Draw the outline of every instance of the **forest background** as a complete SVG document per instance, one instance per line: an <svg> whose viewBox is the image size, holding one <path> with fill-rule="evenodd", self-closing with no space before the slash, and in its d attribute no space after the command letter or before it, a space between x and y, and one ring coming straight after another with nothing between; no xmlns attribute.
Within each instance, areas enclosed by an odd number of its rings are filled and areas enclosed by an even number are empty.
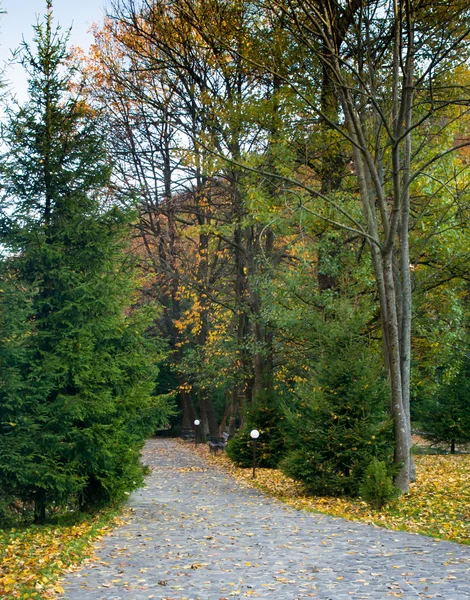
<svg viewBox="0 0 470 600"><path fill-rule="evenodd" d="M452 445L467 440L468 405L462 397L446 393L454 380L468 377L468 7L458 3L395 2L319 3L301 0L294 2L118 2L97 37L87 69L91 98L106 111L116 163L116 189L124 202L139 202L140 218L134 244L148 278L142 293L158 300L165 308L157 327L172 347L160 390L177 390L184 430L200 417L203 436L255 426L269 430L266 445L289 446L293 452L284 465L290 474L309 480L313 491L343 492L362 475L371 456L395 463L395 483L405 492L414 476L410 452L411 416L430 432L440 413L448 415L439 435ZM294 465L307 465L307 474Z"/></svg>
<svg viewBox="0 0 470 600"><path fill-rule="evenodd" d="M26 52L25 64L30 68L30 103L18 111L12 106L4 137L2 242L9 251L3 258L2 355L9 382L2 392L5 488L32 502L37 520L44 518L47 505L75 496L85 505L139 485L138 449L147 435L170 418L173 428L187 431L198 417L203 438L240 430L229 452L242 464L247 452L246 430L260 428L261 460L303 481L313 493L357 495L372 465L381 465L404 493L415 475L411 451L412 423L452 447L469 441L468 350L469 182L468 173L469 47L470 15L466 2L349 2L206 0L115 2L88 55L67 52L52 28L50 8L44 26L37 28L38 55ZM67 420L53 419L43 438L30 436L59 409ZM126 467L110 459L131 443L133 452ZM97 454L83 452L86 438L96 443ZM180 412L171 417L169 398L174 397ZM105 431L115 448L97 442Z"/></svg>

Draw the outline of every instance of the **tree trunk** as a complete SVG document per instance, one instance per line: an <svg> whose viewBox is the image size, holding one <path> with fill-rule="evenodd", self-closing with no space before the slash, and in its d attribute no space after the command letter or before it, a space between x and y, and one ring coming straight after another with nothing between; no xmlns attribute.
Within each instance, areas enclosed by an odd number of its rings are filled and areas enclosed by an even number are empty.
<svg viewBox="0 0 470 600"><path fill-rule="evenodd" d="M229 428L229 436L232 437L235 433L237 426L237 422L239 414L239 406L240 404L239 399L239 395L238 391L237 386L234 386L231 393L230 413Z"/></svg>
<svg viewBox="0 0 470 600"><path fill-rule="evenodd" d="M395 463L400 465L400 470L395 477L395 485L404 493L409 492L410 470L410 430L403 404L400 351L399 328L397 313L393 269L393 248L383 254L384 281L385 285L388 340L389 344L388 353L390 357L390 372L392 401L391 406L395 437Z"/></svg>
<svg viewBox="0 0 470 600"><path fill-rule="evenodd" d="M46 494L44 488L37 488L34 501L34 524L44 524L46 517Z"/></svg>
<svg viewBox="0 0 470 600"><path fill-rule="evenodd" d="M207 394L207 390L204 389L200 391L199 397L199 401L201 421L201 428L200 426L201 435L205 440L209 436L217 437L218 433L218 427L216 415L212 400Z"/></svg>
<svg viewBox="0 0 470 600"><path fill-rule="evenodd" d="M196 414L192 398L190 394L186 391L181 391L180 394L182 401L182 408L183 412L182 419L182 429L193 429L194 425L194 421L196 418ZM187 383L183 380L179 381L184 385Z"/></svg>
<svg viewBox="0 0 470 600"><path fill-rule="evenodd" d="M219 437L225 432L226 428L227 418L228 420L231 410L231 405L230 401L226 403L226 404L224 412L218 431L218 437Z"/></svg>
<svg viewBox="0 0 470 600"><path fill-rule="evenodd" d="M238 183L239 173L232 173L231 179L232 193L232 201L234 209L235 225L233 249L235 268L235 302L238 314L237 333L236 332L237 348L238 378L240 382L233 388L232 393L238 396L237 400L232 399L232 406L234 410L241 411L240 394L250 394L249 398L251 401L252 377L252 360L246 348L246 344L249 332L250 323L248 309L246 263L244 249L244 236L241 224L244 216L243 206ZM237 416L232 413L230 428L234 427L233 423ZM230 429L230 435L234 434L234 430Z"/></svg>
<svg viewBox="0 0 470 600"><path fill-rule="evenodd" d="M209 434L209 427L206 402L206 397L204 393L200 391L199 396L199 416L200 424L197 429L199 437L199 441L206 441Z"/></svg>

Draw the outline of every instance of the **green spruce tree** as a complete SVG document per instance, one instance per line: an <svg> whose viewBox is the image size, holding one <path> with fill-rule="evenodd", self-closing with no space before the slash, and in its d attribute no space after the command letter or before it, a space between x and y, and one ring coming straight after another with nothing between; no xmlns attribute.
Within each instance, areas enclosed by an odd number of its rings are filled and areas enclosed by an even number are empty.
<svg viewBox="0 0 470 600"><path fill-rule="evenodd" d="M8 507L20 495L21 479L30 467L25 461L26 448L31 448L32 436L24 437L22 444L10 444L9 441L17 435L16 429L22 422L19 416L25 408L26 396L26 384L23 371L28 361L28 350L31 328L29 320L31 309L31 290L27 289L19 279L17 270L14 268L11 260L3 259L0 263L0 454L1 474L0 497L0 520L9 520Z"/></svg>
<svg viewBox="0 0 470 600"><path fill-rule="evenodd" d="M465 445L470 444L470 356L465 355L458 373L450 382L441 384L436 393L422 402L417 413L417 423L422 431L422 436L436 444L447 444L451 453L455 453L456 445Z"/></svg>
<svg viewBox="0 0 470 600"><path fill-rule="evenodd" d="M344 495L356 496L367 468L374 457L390 466L393 459L393 445L390 423L387 417L387 390L376 354L365 336L361 334L362 324L360 316L341 311L335 318L326 320L318 327L318 350L315 380L299 391L300 401L297 407L287 411L289 433L292 449L279 466L288 475L303 482L312 494L337 496Z"/></svg>
<svg viewBox="0 0 470 600"><path fill-rule="evenodd" d="M286 452L285 427L285 417L279 400L270 396L265 392L261 392L254 403L245 410L244 425L228 443L227 454L236 465L246 468L252 466L253 448L250 433L253 429L259 430L260 436L257 441L257 452L256 465L263 468L276 468L279 462L284 456Z"/></svg>
<svg viewBox="0 0 470 600"><path fill-rule="evenodd" d="M4 297L2 321L9 321L12 294L21 299L22 313L16 317L15 334L6 338L0 352L2 378L15 374L0 391L0 486L2 493L13 492L26 506L32 505L37 523L44 520L48 508L79 503L82 507L110 502L141 483L143 473L138 459L145 438L164 422L170 410L165 400L153 395L161 349L144 334L154 316L148 309L132 310L135 282L123 251L131 215L116 208L104 208L109 195L110 167L99 121L80 94L80 86L70 86L75 75L66 46L67 37L54 30L49 0L45 20L35 27L35 50L24 44L22 61L29 75L29 101L17 111L10 109L3 139L8 148L1 162L3 185L1 241L8 255L3 262L3 271L18 278L17 290Z"/></svg>

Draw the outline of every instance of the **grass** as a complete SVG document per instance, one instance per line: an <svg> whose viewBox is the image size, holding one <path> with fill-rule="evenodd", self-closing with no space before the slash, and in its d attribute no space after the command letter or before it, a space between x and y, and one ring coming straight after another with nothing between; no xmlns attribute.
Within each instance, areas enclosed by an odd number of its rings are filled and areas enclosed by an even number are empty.
<svg viewBox="0 0 470 600"><path fill-rule="evenodd" d="M34 525L0 530L0 596L12 599L38 599L51 598L65 592L58 582L59 577L66 571L78 565L93 554L93 543L120 521L118 516L119 510L115 508L92 515L81 515L74 518L73 523L69 519L59 519L57 523L39 526Z"/></svg>
<svg viewBox="0 0 470 600"><path fill-rule="evenodd" d="M376 510L360 499L308 496L301 484L285 476L281 471L273 469L257 469L257 477L253 481L251 469L245 469L234 466L225 454L220 452L217 456L210 455L206 446L200 445L196 451L211 464L221 467L246 485L253 486L295 508L321 513L380 526L396 530L404 530L464 544L470 545L470 455L416 455L417 481L411 485L410 493L402 496L396 501L381 510Z"/></svg>

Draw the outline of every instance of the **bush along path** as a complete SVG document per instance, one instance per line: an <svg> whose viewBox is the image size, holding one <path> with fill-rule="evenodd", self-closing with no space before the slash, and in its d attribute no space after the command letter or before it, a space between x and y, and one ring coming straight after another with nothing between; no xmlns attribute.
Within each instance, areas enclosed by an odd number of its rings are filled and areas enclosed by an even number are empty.
<svg viewBox="0 0 470 600"><path fill-rule="evenodd" d="M439 598L447 600L470 600L470 548L409 533L385 530L369 525L297 510L242 484L216 468L210 467L187 447L172 440L152 439L146 446L144 460L152 469L146 487L133 494L129 503L132 515L127 523L102 540L96 559L80 571L69 574L62 583L68 600L128 599L227 600L232 597L246 597L290 600L308 598L323 600L406 598Z"/></svg>
<svg viewBox="0 0 470 600"><path fill-rule="evenodd" d="M449 455L414 455L418 475L416 481L411 484L409 493L398 498L378 510L360 498L321 496L309 495L303 485L289 477L278 469L258 468L256 480L252 479L251 469L236 467L225 453L210 454L204 445L198 445L197 452L213 466L218 466L243 483L253 486L295 508L377 525L395 530L402 530L470 545L470 454Z"/></svg>

